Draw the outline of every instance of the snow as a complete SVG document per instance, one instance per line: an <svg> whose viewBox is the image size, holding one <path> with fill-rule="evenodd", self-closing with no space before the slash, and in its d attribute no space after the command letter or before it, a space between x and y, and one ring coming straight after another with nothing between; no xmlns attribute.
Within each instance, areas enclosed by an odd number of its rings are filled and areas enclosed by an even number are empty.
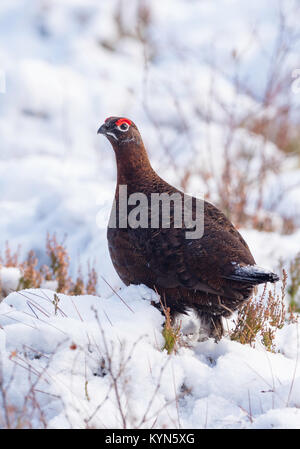
<svg viewBox="0 0 300 449"><path fill-rule="evenodd" d="M17 290L20 278L21 278L22 274L19 268L13 267L1 267L0 270L0 286L2 291L1 292L0 299L6 296L12 291L13 291Z"/></svg>
<svg viewBox="0 0 300 449"><path fill-rule="evenodd" d="M59 294L59 308L56 314L53 302L53 290L29 290L11 293L0 305L0 345L5 386L7 385L7 399L16 409L16 417L22 410L22 399L33 383L37 400L41 401L45 420L50 428L86 427L87 422L90 427L122 428L121 408L128 426L150 427L155 421L155 428L262 428L281 427L299 428L300 382L298 375L294 378L296 360L300 342L297 324L291 324L281 329L280 339L284 348L284 339L289 340L285 353L268 353L262 345L254 349L225 338L217 344L211 339L201 342L185 340L189 343L180 349L176 355L168 355L163 348L162 326L164 318L145 298L154 294L146 286L128 286L106 298L89 296L71 297ZM112 375L116 376L120 395L120 408L117 401L115 390L110 388ZM37 414L32 424L37 427L41 426ZM28 414L32 405L28 402Z"/></svg>
<svg viewBox="0 0 300 449"><path fill-rule="evenodd" d="M286 325L275 334L278 353L269 353L261 345L254 348L231 341L226 337L216 345L212 340L197 342L197 322L187 317L182 320L186 344L170 357L163 348L162 329L164 318L150 303L158 301L156 294L145 286L124 286L112 266L106 242L106 227L114 194L116 174L114 156L110 144L96 132L107 116L125 116L134 120L140 129L154 167L163 178L176 185L182 172L193 163L219 175L224 165L224 106L237 117L243 117L245 112L260 114L258 103L245 95L237 95L229 75L231 67L226 58L233 47L242 52L248 45L252 24L262 24L259 35L265 47L270 49L275 37L274 9L270 10L268 1L241 2L220 0L216 3L180 0L151 1L151 15L147 46L130 34L135 29L138 0L128 1L122 9L122 34L114 17L119 1L76 0L22 1L5 0L0 4L0 78L5 77L5 93L0 92L0 124L1 142L0 165L0 232L3 252L5 240L14 250L20 245L21 258L33 248L42 264L47 262L44 249L47 232L56 232L59 241L65 236L71 262L71 275L76 275L79 264L84 270L88 261L94 262L98 275L98 296L70 297L60 294L57 312L53 303L56 281L45 281L41 289L14 292L23 273L16 267L0 267L0 374L8 393L12 427L20 416L21 427L43 427L44 420L49 428L122 427L124 423L112 381L124 361L117 383L121 393L121 406L129 427L186 428L299 428L300 386L298 367L299 331L297 324ZM248 169L256 179L262 147L266 157L280 167L280 173L269 176L263 200L266 211L274 204L279 227L273 232L261 232L251 229L240 229L258 265L277 272L280 259L286 264L299 252L300 229L289 235L281 235L281 216L290 217L300 208L299 167L293 157L286 159L275 145L241 129L234 136L230 151L236 156L241 147L252 156ZM246 55L245 74L252 74L251 84L259 90L265 75L266 54L254 44ZM188 193L199 194L205 187L199 174L191 179ZM32 399L32 386L43 414L43 420ZM255 187L248 192L254 209L257 196ZM3 420L3 404L0 394L0 427L8 425ZM204 118L209 112L215 118L207 129ZM208 63L215 59L223 68L222 73ZM168 156L162 149L161 138L172 151ZM183 119L191 125L189 136L184 132ZM236 170L243 170L242 161L237 161ZM210 98L212 85L218 99ZM145 71L145 51L150 55ZM174 161L180 165L179 173L173 168ZM211 198L216 199L217 191L211 190ZM21 412L26 398L26 413ZM213 151L207 152L208 140ZM219 42L213 49L210 42ZM180 112L176 102L180 98Z"/></svg>

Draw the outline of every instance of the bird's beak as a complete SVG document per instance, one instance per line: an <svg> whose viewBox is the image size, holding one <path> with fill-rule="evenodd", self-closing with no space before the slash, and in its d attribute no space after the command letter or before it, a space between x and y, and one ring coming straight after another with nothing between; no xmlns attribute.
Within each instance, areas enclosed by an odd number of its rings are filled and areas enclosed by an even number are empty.
<svg viewBox="0 0 300 449"><path fill-rule="evenodd" d="M106 134L106 133L108 130L107 126L104 124L102 125L100 125L102 126L98 129L97 134Z"/></svg>

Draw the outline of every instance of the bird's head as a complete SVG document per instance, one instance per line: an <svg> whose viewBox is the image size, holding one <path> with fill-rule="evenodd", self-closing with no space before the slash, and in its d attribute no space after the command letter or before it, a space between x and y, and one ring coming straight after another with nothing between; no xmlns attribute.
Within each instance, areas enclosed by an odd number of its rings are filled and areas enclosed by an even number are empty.
<svg viewBox="0 0 300 449"><path fill-rule="evenodd" d="M126 118L120 117L108 117L98 130L97 134L104 134L110 142L115 149L120 147L127 143L134 143L138 144L142 141L138 130L135 124L130 120Z"/></svg>
<svg viewBox="0 0 300 449"><path fill-rule="evenodd" d="M141 136L135 124L129 119L122 117L108 117L98 130L98 134L104 134L113 147L116 157L118 172L118 182L125 184L139 178L143 179L148 176L149 178L149 173L154 173L149 161Z"/></svg>

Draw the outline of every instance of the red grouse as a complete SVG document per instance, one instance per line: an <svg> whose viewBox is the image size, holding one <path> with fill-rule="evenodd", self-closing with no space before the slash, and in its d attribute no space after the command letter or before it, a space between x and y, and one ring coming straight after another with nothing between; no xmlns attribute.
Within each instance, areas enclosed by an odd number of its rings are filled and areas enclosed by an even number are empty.
<svg viewBox="0 0 300 449"><path fill-rule="evenodd" d="M268 282L274 283L279 279L277 275L257 266L247 244L233 225L220 210L208 202L189 197L160 178L151 166L140 134L135 124L129 119L117 117L109 117L97 132L106 136L112 145L115 152L117 165L117 185L113 210L116 214L109 226L107 234L110 254L115 269L125 284L144 284L160 293L162 302L169 308L173 317L178 313L185 313L190 308L194 309L209 336L219 340L223 334L222 317L230 316L232 312L240 307L251 295L255 285ZM197 202L202 201L202 209L204 213L204 226L202 234L199 238L187 238L187 231L195 230L192 224L185 225L184 219L182 226L178 226L174 201L169 201L169 226L165 226L162 219L162 208L159 208L158 221L150 217L153 194L173 196L176 192L184 202L186 198L191 200L191 215L195 218ZM148 221L141 226L131 223L129 219L136 205L136 194L143 194L147 201ZM125 208L121 203L120 186L126 186L125 194L127 203ZM182 206L182 215L185 210Z"/></svg>

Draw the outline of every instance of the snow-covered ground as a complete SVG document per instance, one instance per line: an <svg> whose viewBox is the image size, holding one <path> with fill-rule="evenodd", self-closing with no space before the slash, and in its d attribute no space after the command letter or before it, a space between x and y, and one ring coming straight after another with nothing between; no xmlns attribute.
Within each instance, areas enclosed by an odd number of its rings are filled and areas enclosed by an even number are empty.
<svg viewBox="0 0 300 449"><path fill-rule="evenodd" d="M0 125L1 141L0 164L0 251L7 239L13 249L20 245L22 256L33 248L43 264L46 234L56 232L59 238L65 236L73 274L90 259L99 274L98 289L99 297L69 297L61 295L56 315L51 290L41 290L12 293L0 304L0 349L3 373L11 422L20 414L21 425L42 426L43 418L49 427L122 427L125 419L128 427L200 427L215 428L300 427L300 383L298 370L299 334L297 324L287 325L277 333L277 354L268 353L263 347L250 348L224 338L220 343L192 341L175 355L169 356L163 350L162 326L164 317L148 303L154 293L143 287L124 287L111 265L106 243L106 226L115 188L115 161L109 143L95 133L107 115L128 116L136 122L142 134L154 166L162 177L176 185L178 174L169 161L176 160L183 171L191 162L209 167L217 176L223 165L224 130L221 124L225 105L237 115L260 109L253 99L240 95L237 102L235 89L227 77L209 66L212 54L227 67L224 55L234 46L241 51L248 46L253 23L260 23L265 48L271 47L275 37L274 18L267 1L238 2L234 0L218 0L215 7L210 1L150 0L152 18L146 31L147 45L135 36L137 1L123 2L120 21L115 20L120 2L91 0L5 0L0 4L0 71L5 71L6 93L0 93ZM300 189L288 189L300 180L299 166L293 158L287 159L272 143L264 143L264 152L281 167L281 174L270 176L264 199L266 207L280 197L276 214L290 216L300 208ZM287 264L299 251L300 229L290 235L241 229L258 264L277 270L280 259ZM260 49L254 46L246 58L245 73L255 70L252 83L257 89L262 83L266 70ZM261 140L242 129L235 137L233 151L243 145L255 155L249 169L256 173ZM17 284L18 271L2 270L2 285L8 294ZM214 152L207 154L207 127L198 112L213 111L215 122L209 126L209 140ZM202 179L193 177L190 187L195 193L203 191ZM117 383L121 393L120 404L112 381L122 364ZM210 98L212 81L220 101ZM183 132L183 121L188 121L189 133ZM163 150L163 144L172 149L169 155ZM41 411L32 405L35 399L39 402ZM281 198L282 186L288 188L286 194ZM213 52L211 41L220 43ZM102 277L119 293L114 293Z"/></svg>
<svg viewBox="0 0 300 449"><path fill-rule="evenodd" d="M299 352L300 334L297 324L291 324L278 331L276 341L280 353L269 353L262 344L255 349L224 338L217 344L211 339L203 342L189 341L188 345L180 348L177 354L171 356L162 350L164 343L162 332L163 317L149 302L155 296L151 290L141 286L131 286L101 297L87 296L71 297L60 294L57 310L53 303L53 292L49 290L29 290L10 294L2 303L0 309L0 347L8 413L11 425L27 426L29 419L33 427L42 427L44 422L51 428L71 427L128 428L300 428L300 381L297 369ZM36 403L40 404L43 413L36 407Z"/></svg>

